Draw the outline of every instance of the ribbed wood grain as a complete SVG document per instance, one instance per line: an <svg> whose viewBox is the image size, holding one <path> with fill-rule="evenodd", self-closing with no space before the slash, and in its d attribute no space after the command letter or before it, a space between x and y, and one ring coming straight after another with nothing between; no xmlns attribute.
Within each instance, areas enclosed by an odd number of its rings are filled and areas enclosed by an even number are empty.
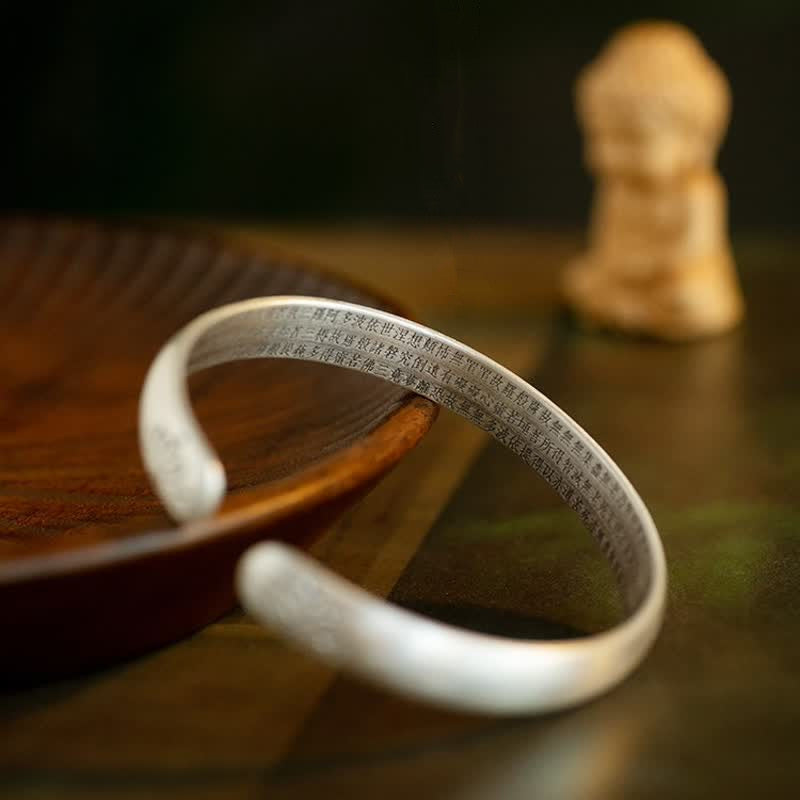
<svg viewBox="0 0 800 800"><path fill-rule="evenodd" d="M149 363L168 336L202 311L228 302L272 294L323 295L402 312L380 297L285 258L244 251L206 237L60 221L10 220L0 223L0 533L0 632L6 645L0 675L26 681L82 669L140 652L202 626L233 606L231 577L237 556L251 542L266 535L308 542L419 440L436 416L433 404L369 377L323 365L263 361L221 366L195 376L191 389L198 413L227 466L231 495L217 518L187 530L174 529L151 492L139 459L136 431L137 397Z"/></svg>

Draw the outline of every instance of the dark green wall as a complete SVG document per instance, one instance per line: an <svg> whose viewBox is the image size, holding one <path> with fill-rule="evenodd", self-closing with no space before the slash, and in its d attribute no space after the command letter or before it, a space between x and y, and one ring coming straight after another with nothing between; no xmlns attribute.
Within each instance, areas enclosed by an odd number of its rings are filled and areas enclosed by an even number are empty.
<svg viewBox="0 0 800 800"><path fill-rule="evenodd" d="M584 220L591 186L580 165L580 142L571 110L571 82L615 27L643 15L677 18L693 27L731 78L734 90L734 121L720 163L731 188L733 221L740 226L791 226L796 220L800 130L797 105L799 5L793 2L653 3L418 2L312 0L308 2L83 2L6 9L0 30L4 83L2 204L4 208L100 213L174 213L245 218L340 217L460 218L570 225Z"/></svg>

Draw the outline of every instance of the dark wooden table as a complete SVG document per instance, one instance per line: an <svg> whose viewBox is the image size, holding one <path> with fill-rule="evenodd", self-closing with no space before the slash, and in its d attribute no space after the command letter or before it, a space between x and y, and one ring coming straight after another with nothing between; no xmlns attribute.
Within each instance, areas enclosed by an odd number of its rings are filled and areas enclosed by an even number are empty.
<svg viewBox="0 0 800 800"><path fill-rule="evenodd" d="M670 570L670 602L663 634L642 668L618 690L581 709L537 719L496 720L441 712L364 687L285 647L237 611L182 643L95 675L0 697L0 796L12 798L293 798L320 797L574 798L796 797L800 780L800 327L800 266L791 240L743 236L735 243L751 313L743 329L720 339L682 348L581 333L562 317L555 301L555 275L578 239L512 230L459 231L296 228L229 231L232 239L278 244L392 292L436 326L488 352L534 382L586 426L620 463L651 507L664 539ZM442 415L427 439L363 503L313 547L315 555L369 589L415 609L481 630L520 635L568 636L608 626L619 612L610 576L581 528L549 490L512 457L451 415Z"/></svg>

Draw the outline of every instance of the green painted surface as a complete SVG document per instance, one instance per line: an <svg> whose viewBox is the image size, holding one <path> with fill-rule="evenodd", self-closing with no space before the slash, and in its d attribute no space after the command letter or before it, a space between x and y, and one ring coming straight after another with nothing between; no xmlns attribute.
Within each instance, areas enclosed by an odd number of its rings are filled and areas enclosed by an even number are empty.
<svg viewBox="0 0 800 800"><path fill-rule="evenodd" d="M547 358L531 379L579 420L622 465L652 510L663 537L670 573L669 602L663 632L642 667L619 688L588 706L539 719L495 720L443 713L343 679L309 700L322 668L311 660L294 656L237 615L180 645L100 675L3 699L0 703L0 795L12 797L271 797L458 798L462 800L608 800L734 797L792 798L800 792L800 327L797 312L800 278L792 248L761 248L753 244L740 255L750 315L743 329L718 340L682 347L582 334L560 321L547 336ZM444 619L505 635L571 636L609 626L621 613L612 577L586 533L546 486L499 446L484 449L394 588L393 599ZM542 336L542 321L492 320L517 336ZM265 755L266 741L279 737L304 701L303 726Z"/></svg>
<svg viewBox="0 0 800 800"><path fill-rule="evenodd" d="M756 263L745 275L750 315L745 326L728 337L684 348L606 336L584 336L562 322L535 383L576 417L619 461L651 508L663 537L669 566L669 605L663 632L646 663L627 683L593 705L553 718L499 726L485 741L460 747L465 772L478 782L488 771L495 794L461 791L458 797L655 798L730 796L793 797L800 791L800 369L800 330L796 320L799 275L773 270L759 283ZM619 614L613 583L587 536L548 489L494 445L487 449L398 584L393 598L446 619L469 620L469 608L495 608L494 631L519 633L523 626L504 623L504 615L558 622L564 635L605 627ZM473 627L492 629L482 617Z"/></svg>

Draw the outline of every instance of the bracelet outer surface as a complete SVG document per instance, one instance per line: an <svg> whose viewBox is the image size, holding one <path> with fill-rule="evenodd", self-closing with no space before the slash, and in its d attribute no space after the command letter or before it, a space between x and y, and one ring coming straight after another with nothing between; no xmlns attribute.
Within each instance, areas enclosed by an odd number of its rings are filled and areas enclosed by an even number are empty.
<svg viewBox="0 0 800 800"><path fill-rule="evenodd" d="M629 615L618 625L602 633L567 641L515 640L471 632L430 620L371 596L290 547L273 542L256 545L243 555L237 571L237 589L243 606L265 625L325 660L385 687L450 708L500 714L544 712L575 705L610 689L632 671L648 651L660 628L666 597L666 567L660 539L648 510L628 480L607 454L577 423L528 383L480 353L436 331L385 312L336 300L290 296L245 300L207 312L178 332L161 350L148 373L140 403L140 445L147 471L162 502L175 520L186 521L214 514L226 491L225 470L191 411L186 382L188 374L223 362L256 358L286 358L331 364L369 374L409 389L463 416L514 452L552 487L578 515L613 567Z"/></svg>

